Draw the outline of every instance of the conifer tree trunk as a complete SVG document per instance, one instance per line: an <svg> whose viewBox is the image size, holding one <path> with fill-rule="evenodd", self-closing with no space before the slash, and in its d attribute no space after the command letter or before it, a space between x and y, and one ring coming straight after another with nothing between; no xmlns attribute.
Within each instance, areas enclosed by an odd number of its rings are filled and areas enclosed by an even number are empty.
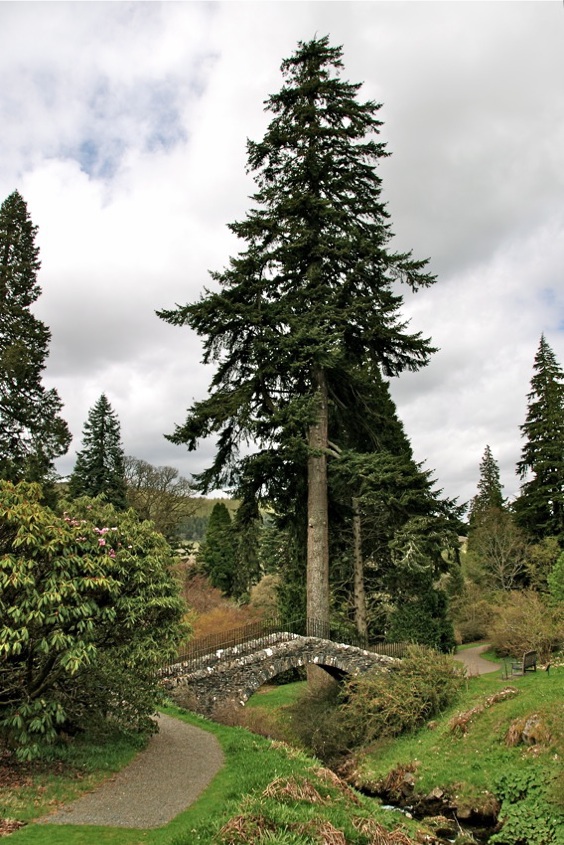
<svg viewBox="0 0 564 845"><path fill-rule="evenodd" d="M309 451L308 464L308 524L307 547L307 614L309 620L314 620L322 626L329 628L329 564L327 470L328 424L328 399L325 375L319 367L314 374L317 387L318 406L317 420L310 426L308 440Z"/></svg>
<svg viewBox="0 0 564 845"><path fill-rule="evenodd" d="M368 639L368 633L366 603L366 595L364 581L364 567L362 553L362 544L361 521L360 510L358 498L353 497L352 501L353 515L352 528L353 526L353 554L354 578L353 582L354 588L354 604L355 626L360 637L366 640Z"/></svg>

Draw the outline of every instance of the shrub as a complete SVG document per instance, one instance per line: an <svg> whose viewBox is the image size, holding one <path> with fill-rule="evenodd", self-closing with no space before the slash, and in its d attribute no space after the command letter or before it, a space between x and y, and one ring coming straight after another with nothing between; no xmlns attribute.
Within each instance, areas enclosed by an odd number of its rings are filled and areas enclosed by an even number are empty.
<svg viewBox="0 0 564 845"><path fill-rule="evenodd" d="M499 655L517 657L529 650L536 650L540 660L546 662L549 658L552 650L560 644L564 636L564 621L562 612L559 608L551 607L541 595L531 590L504 592L502 602L498 606L488 634L491 643Z"/></svg>
<svg viewBox="0 0 564 845"><path fill-rule="evenodd" d="M288 708L291 715L291 728L293 733L307 750L325 763L333 763L350 749L353 742L353 734L343 717L339 705L340 699L339 686L335 685L325 685L309 686L296 702Z"/></svg>
<svg viewBox="0 0 564 845"><path fill-rule="evenodd" d="M559 555L559 556L550 573L547 578L547 581L550 593L555 602L564 602L564 553Z"/></svg>
<svg viewBox="0 0 564 845"><path fill-rule="evenodd" d="M451 601L451 608L457 641L461 643L475 642L486 638L492 622L492 617L495 613L496 609L490 600L484 597L484 589L470 581L466 581L462 595Z"/></svg>
<svg viewBox="0 0 564 845"><path fill-rule="evenodd" d="M382 737L389 737L415 730L455 701L464 683L464 669L456 666L451 658L420 646L412 646L398 667L386 672L371 672L352 679L346 684L344 692L345 699L340 709L342 717L357 743L367 744Z"/></svg>
<svg viewBox="0 0 564 845"><path fill-rule="evenodd" d="M73 503L62 517L40 504L41 488L37 485L0 482L0 617L4 623L0 631L0 735L25 760L38 755L45 744L52 743L62 728L69 732L81 729L94 718L109 719L127 729L148 730L160 694L154 667L174 654L181 634L180 620L184 609L176 583L169 571L173 559L168 545L148 522L140 523L133 511L119 513L99 500L81 499Z"/></svg>

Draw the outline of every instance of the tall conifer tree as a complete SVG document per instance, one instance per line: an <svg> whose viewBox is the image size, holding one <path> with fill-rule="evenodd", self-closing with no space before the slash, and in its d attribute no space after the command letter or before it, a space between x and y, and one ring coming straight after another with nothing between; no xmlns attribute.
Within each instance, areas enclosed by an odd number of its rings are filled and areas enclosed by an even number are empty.
<svg viewBox="0 0 564 845"><path fill-rule="evenodd" d="M486 445L479 467L479 479L477 487L478 491L472 501L470 515L470 525L473 526L480 515L493 509L500 510L504 505L500 475L499 466L489 445Z"/></svg>
<svg viewBox="0 0 564 845"><path fill-rule="evenodd" d="M246 245L223 272L211 273L221 290L207 291L199 302L158 314L172 324L191 326L204 340L204 361L218 363L208 398L191 406L186 421L169 438L194 450L200 437L219 434L215 463L198 478L202 489L239 483L242 469L252 467L257 488L274 500L284 486L275 472L291 466L307 490L307 615L325 623L329 615L327 460L330 449L330 409L353 391L361 405L364 366L380 368L387 377L425 365L433 349L419 333L410 334L400 316L401 301L394 284L403 280L413 291L436 281L425 270L426 262L389 250L391 233L376 166L387 153L383 144L375 140L382 123L376 118L380 105L356 99L361 86L342 80L342 50L322 38L299 44L294 55L282 62L283 88L266 100L266 109L274 116L261 143L248 141L248 165L258 187L246 219L229 227ZM239 461L239 445L250 438L262 451L251 463Z"/></svg>
<svg viewBox="0 0 564 845"><path fill-rule="evenodd" d="M125 457L121 442L119 419L113 410L105 394L104 393L90 410L83 431L83 449L77 453L76 463L69 484L69 494L74 498L85 495L92 497L103 495L107 501L119 509L126 509Z"/></svg>
<svg viewBox="0 0 564 845"><path fill-rule="evenodd" d="M51 335L49 329L29 310L41 293L36 277L40 268L39 250L35 243L37 228L32 223L22 196L16 190L0 206L0 478L16 482L22 480L45 482L53 477L54 460L66 453L71 439L67 425L60 415L62 404L55 389L47 390L42 383L42 375L45 367Z"/></svg>
<svg viewBox="0 0 564 845"><path fill-rule="evenodd" d="M528 397L528 408L525 422L521 427L522 436L525 440L517 467L517 472L524 481L520 494L515 503L515 510L519 524L538 540L552 535L564 543L564 373L543 334L534 361L534 372Z"/></svg>

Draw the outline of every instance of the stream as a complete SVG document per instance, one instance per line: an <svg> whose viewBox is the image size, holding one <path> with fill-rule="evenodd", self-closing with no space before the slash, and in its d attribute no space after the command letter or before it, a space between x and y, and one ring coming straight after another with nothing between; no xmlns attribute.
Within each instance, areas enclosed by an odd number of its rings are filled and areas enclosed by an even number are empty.
<svg viewBox="0 0 564 845"><path fill-rule="evenodd" d="M387 789L381 784L368 785L356 783L354 778L345 778L349 784L367 797L377 799L383 808L391 813L397 813L424 823L430 829L440 842L462 845L484 845L499 828L497 814L499 806L493 795L491 802L481 812L459 808L450 796L437 787L427 795L417 794L414 790L414 779L411 772L403 771L401 778Z"/></svg>
<svg viewBox="0 0 564 845"><path fill-rule="evenodd" d="M426 814L420 814L413 812L413 808L408 806L400 807L389 804L382 804L381 809L406 816L425 823L432 829L435 836L446 844L459 843L459 845L485 845L496 830L496 826L475 826L464 822L460 822L452 812L448 815L430 816Z"/></svg>

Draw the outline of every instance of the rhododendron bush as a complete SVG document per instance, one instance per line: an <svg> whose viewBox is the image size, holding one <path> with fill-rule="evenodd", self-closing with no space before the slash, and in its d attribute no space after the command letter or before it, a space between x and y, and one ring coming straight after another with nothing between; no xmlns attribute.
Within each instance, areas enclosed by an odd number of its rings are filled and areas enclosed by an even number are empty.
<svg viewBox="0 0 564 845"><path fill-rule="evenodd" d="M100 720L111 720L126 730L149 731L160 694L155 668L174 654L183 633L181 621L185 608L171 570L173 560L170 548L149 522L140 522L133 511L119 512L101 500L84 498L69 502L61 515L41 504L41 488L36 484L0 482L0 739L26 760L36 756L44 745L53 742L63 729L68 734Z"/></svg>

